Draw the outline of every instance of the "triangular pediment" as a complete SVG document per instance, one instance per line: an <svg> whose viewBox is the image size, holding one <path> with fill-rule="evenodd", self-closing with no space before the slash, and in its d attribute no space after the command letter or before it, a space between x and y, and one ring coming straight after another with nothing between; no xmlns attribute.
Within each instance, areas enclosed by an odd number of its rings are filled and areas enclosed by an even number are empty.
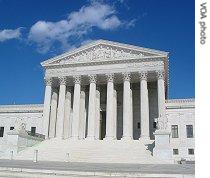
<svg viewBox="0 0 210 178"><path fill-rule="evenodd" d="M55 57L45 61L40 64L45 67L50 66L64 65L82 63L100 62L107 61L121 60L132 59L141 59L152 57L152 58L157 57L167 57L168 53L162 51L145 48L114 42L103 40L98 40L85 45L80 47L74 50Z"/></svg>

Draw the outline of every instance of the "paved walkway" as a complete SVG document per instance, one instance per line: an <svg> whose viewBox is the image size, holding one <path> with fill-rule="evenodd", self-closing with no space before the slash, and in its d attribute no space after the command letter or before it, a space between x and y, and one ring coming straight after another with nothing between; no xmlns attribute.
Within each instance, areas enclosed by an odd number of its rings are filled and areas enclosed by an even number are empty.
<svg viewBox="0 0 210 178"><path fill-rule="evenodd" d="M6 160L0 160L0 166L1 170L6 170L3 168L17 168L35 170L45 170L62 171L67 171L84 172L82 173L89 172L120 173L125 173L134 174L138 173L155 174L171 174L194 175L195 171L195 165L193 164L181 164L183 165L173 164L156 165L150 164L118 164L90 163L85 163L57 162L40 162L34 163L31 161L26 161Z"/></svg>

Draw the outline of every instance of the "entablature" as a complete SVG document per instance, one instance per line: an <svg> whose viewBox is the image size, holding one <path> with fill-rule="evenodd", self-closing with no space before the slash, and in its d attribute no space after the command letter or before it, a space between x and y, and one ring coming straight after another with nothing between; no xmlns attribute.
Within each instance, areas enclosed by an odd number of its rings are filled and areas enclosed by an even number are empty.
<svg viewBox="0 0 210 178"><path fill-rule="evenodd" d="M128 72L132 72L149 71L147 72L159 70L164 70L164 65L163 61L147 61L143 62L138 61L130 63L127 60L126 62L128 63L105 63L97 65L93 65L83 66L84 65L78 66L73 66L69 67L63 66L54 68L50 68L46 69L45 76L46 77L55 77L66 76L83 75L98 74L117 73Z"/></svg>
<svg viewBox="0 0 210 178"><path fill-rule="evenodd" d="M0 114L3 113L42 113L43 111L43 104L29 104L27 105L0 105Z"/></svg>

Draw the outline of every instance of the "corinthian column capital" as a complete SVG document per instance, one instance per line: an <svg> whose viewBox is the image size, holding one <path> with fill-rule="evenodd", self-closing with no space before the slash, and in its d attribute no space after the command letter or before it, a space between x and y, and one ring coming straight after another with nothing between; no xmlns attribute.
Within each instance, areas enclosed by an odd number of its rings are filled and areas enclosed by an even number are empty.
<svg viewBox="0 0 210 178"><path fill-rule="evenodd" d="M107 83L108 82L114 82L114 74L106 74Z"/></svg>
<svg viewBox="0 0 210 178"><path fill-rule="evenodd" d="M48 77L47 77L44 79L45 83L46 86L51 86L52 84L52 78Z"/></svg>
<svg viewBox="0 0 210 178"><path fill-rule="evenodd" d="M89 79L89 82L92 83L96 83L97 81L97 76L95 75L88 75Z"/></svg>
<svg viewBox="0 0 210 178"><path fill-rule="evenodd" d="M123 80L126 81L130 81L131 77L131 74L128 72L124 73L123 74Z"/></svg>
<svg viewBox="0 0 210 178"><path fill-rule="evenodd" d="M63 77L60 77L58 78L60 86L61 85L66 85L67 81L67 78L62 76Z"/></svg>
<svg viewBox="0 0 210 178"><path fill-rule="evenodd" d="M143 72L139 72L140 81L141 80L147 80L148 73L145 71L141 71Z"/></svg>
<svg viewBox="0 0 210 178"><path fill-rule="evenodd" d="M165 74L163 70L158 70L160 71L156 71L157 79L164 79Z"/></svg>
<svg viewBox="0 0 210 178"><path fill-rule="evenodd" d="M75 76L73 76L74 80L75 85L76 84L80 84L81 82L81 76L79 75Z"/></svg>

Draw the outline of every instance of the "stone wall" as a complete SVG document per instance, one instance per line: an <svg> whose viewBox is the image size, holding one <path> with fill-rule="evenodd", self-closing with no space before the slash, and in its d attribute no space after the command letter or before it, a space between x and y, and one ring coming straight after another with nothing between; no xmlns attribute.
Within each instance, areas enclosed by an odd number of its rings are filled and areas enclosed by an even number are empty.
<svg viewBox="0 0 210 178"><path fill-rule="evenodd" d="M10 131L10 127L14 127L17 119L23 119L23 122L26 123L26 130L29 131L31 130L31 127L36 127L36 133L38 133L42 134L43 132L42 128L43 116L43 105L6 105L4 106L0 106L0 127L4 127L4 133L3 137L0 137L0 153L2 149L3 151L6 144L7 138L8 135L6 134Z"/></svg>
<svg viewBox="0 0 210 178"><path fill-rule="evenodd" d="M166 101L166 115L169 123L169 127L171 127L171 125L178 125L178 133L179 137L177 138L170 138L170 144L172 149L176 149L180 150L178 155L173 155L174 159L180 160L182 158L189 160L193 160L195 159L194 155L189 155L188 153L188 149L194 149L195 147L195 138L187 138L186 127L186 125L193 125L193 133L195 137L195 104L193 99L180 99L176 100L170 100Z"/></svg>

